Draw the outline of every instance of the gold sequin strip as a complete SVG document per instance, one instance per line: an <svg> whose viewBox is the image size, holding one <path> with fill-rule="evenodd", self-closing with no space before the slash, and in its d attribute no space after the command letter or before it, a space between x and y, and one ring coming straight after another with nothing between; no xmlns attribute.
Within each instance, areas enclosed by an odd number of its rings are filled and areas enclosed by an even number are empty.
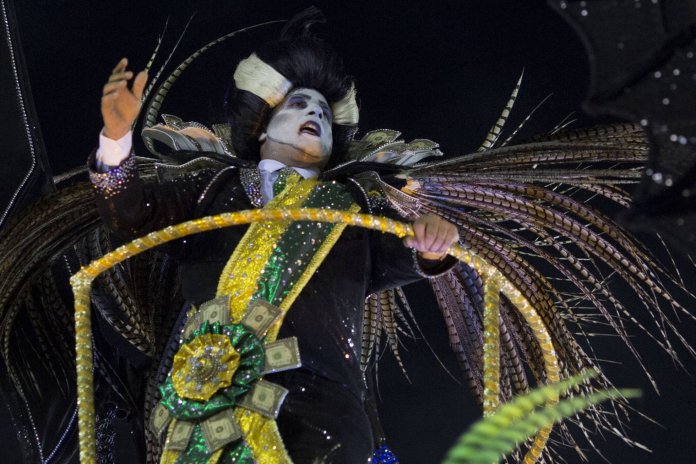
<svg viewBox="0 0 696 464"><path fill-rule="evenodd" d="M225 266L220 278L217 289L217 296L230 295L230 312L233 322L238 322L246 311L250 300L257 289L257 284L270 257L282 236L288 229L290 222L274 222L272 223L254 223L245 234ZM284 464L291 461L283 442L275 421L252 411L236 408L235 414L246 441L255 457L268 464ZM294 301L338 239L347 224L337 224L328 235L289 293L279 305L282 315L269 330L265 338L266 341L275 341L283 320ZM298 182L299 176L288 176L286 188L269 203L266 208L290 209L301 207L315 189L317 183L315 179L309 179ZM358 212L359 206L353 205L352 212Z"/></svg>
<svg viewBox="0 0 696 464"><path fill-rule="evenodd" d="M288 221L276 221L272 222L255 222L245 234L235 249L222 271L216 292L216 296L230 295L230 314L234 323L238 323L241 319L248 306L249 301L257 289L256 285L271 253L279 240L290 224ZM298 208L305 202L317 183L315 179L307 179L295 185L290 185L278 195L272 199L268 206L262 210L271 209L288 210ZM243 272L239 272L240 264L243 260ZM289 177L287 182L292 182L298 180Z"/></svg>
<svg viewBox="0 0 696 464"><path fill-rule="evenodd" d="M472 253L459 247L453 247L447 252L461 261L466 262L475 269L483 277L485 294L484 301L484 414L490 414L497 406L499 402L499 370L500 354L499 331L499 296L501 291L518 310L528 324L541 348L548 383L554 383L560 381L560 370L556 353L550 336L541 318L533 307L520 291L496 268ZM547 427L539 430L523 460L523 464L533 464L539 459L548 440L552 427ZM548 401L548 405L558 403L558 396ZM498 380L492 381L491 376Z"/></svg>
<svg viewBox="0 0 696 464"><path fill-rule="evenodd" d="M131 257L161 244L186 236L230 226L259 222L280 221L310 221L336 223L362 227L396 235L401 238L414 235L411 225L385 218L326 209L307 208L288 210L273 209L247 210L200 218L156 231L122 246L84 267L70 279L75 299L76 349L80 459L81 464L94 464L96 456L94 399L93 395L90 290L92 281L101 273ZM499 287L521 313L532 330L542 349L548 382L556 382L561 378L557 358L549 335L539 315L524 297L497 269L469 251L456 244L448 249L449 254L473 267L486 279L495 279L500 283ZM548 438L550 428L545 428L538 433L529 452L524 459L525 464L536 462Z"/></svg>
<svg viewBox="0 0 696 464"><path fill-rule="evenodd" d="M483 349L483 373L484 381L483 410L484 416L493 414L499 405L500 397L500 335L499 312L500 288L496 279L488 277L484 282L484 302L483 325L484 340Z"/></svg>

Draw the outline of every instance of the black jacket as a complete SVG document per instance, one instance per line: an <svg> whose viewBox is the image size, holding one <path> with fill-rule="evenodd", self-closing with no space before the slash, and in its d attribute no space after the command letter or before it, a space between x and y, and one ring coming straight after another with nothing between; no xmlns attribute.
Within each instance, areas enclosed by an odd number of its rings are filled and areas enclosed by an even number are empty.
<svg viewBox="0 0 696 464"><path fill-rule="evenodd" d="M344 232L291 308L278 337L297 336L304 368L343 385L360 398L365 389L360 368L360 351L362 344L362 323L364 300L371 293L408 284L428 274L436 275L449 268L452 264L415 263L412 251L404 247L396 236L350 227ZM210 169L180 176L170 181L158 183L144 183L135 172L133 158L128 158L117 187L112 190L97 182L97 204L104 223L117 234L129 240L172 224L199 217L254 208L240 182L239 168L231 167L217 171ZM180 260L181 280L184 298L196 305L213 298L221 271L246 230L247 226L235 226L188 237L167 248ZM356 188L351 191L362 209L379 215L394 215L393 211L369 205L362 189Z"/></svg>

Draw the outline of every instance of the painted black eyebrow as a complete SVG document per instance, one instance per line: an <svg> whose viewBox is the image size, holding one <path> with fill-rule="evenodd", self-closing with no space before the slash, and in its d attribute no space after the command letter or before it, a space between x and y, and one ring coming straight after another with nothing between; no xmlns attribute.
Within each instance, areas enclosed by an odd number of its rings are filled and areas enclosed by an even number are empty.
<svg viewBox="0 0 696 464"><path fill-rule="evenodd" d="M290 97L290 101L292 101L295 97L299 97L305 100L307 100L311 98L311 96L307 94L299 93L295 93ZM322 108L328 114L332 114L331 108L324 102L320 102L319 104Z"/></svg>

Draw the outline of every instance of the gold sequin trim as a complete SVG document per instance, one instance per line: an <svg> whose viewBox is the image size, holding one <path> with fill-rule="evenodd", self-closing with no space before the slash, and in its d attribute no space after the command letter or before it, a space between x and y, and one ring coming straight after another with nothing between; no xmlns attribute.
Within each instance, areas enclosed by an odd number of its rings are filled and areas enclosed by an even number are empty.
<svg viewBox="0 0 696 464"><path fill-rule="evenodd" d="M252 224L238 245L222 271L217 290L217 296L230 295L230 314L234 323L238 323L241 319L248 306L250 300L257 288L257 283L266 264L273 251L274 247L289 225L290 221L277 221ZM263 209L273 209L296 208L302 205L307 199L317 183L315 179L308 179L298 182L300 175L289 175L286 184L286 188L282 193L271 200Z"/></svg>

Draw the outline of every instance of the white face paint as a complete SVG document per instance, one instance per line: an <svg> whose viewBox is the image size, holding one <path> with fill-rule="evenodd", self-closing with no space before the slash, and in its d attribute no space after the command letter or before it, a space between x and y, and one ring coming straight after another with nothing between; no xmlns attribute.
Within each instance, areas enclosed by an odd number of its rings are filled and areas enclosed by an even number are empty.
<svg viewBox="0 0 696 464"><path fill-rule="evenodd" d="M320 169L324 167L328 161L332 147L332 115L331 110L325 98L316 90L300 88L294 90L288 94L282 103L275 108L265 131L258 139L261 143L260 154L261 159L274 159L292 167L315 167Z"/></svg>

